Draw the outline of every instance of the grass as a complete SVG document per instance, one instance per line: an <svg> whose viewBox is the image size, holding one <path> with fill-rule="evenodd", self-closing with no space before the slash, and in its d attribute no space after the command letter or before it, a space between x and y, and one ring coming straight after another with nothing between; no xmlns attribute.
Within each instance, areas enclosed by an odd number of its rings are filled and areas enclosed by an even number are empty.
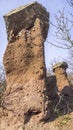
<svg viewBox="0 0 73 130"><path fill-rule="evenodd" d="M70 115L68 113L67 115L61 116L58 118L57 117L56 126L61 127L62 127L68 124L68 123L71 119Z"/></svg>

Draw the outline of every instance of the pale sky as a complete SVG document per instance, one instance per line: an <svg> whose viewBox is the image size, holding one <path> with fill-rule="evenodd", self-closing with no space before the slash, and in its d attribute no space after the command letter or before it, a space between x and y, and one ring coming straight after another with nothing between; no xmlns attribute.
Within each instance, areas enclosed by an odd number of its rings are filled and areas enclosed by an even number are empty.
<svg viewBox="0 0 73 130"><path fill-rule="evenodd" d="M7 45L7 37L5 23L3 17L5 14L14 9L18 7L26 4L30 2L32 2L32 0L26 0L28 1L24 0L0 0L0 62L2 62L3 56L4 53ZM59 9L62 10L65 6L66 13L70 12L70 8L66 1L67 0L36 0L40 3L44 6L45 6L45 7L50 14L50 20L54 22L55 14L57 14L57 13ZM68 51L61 49L53 47L48 43L46 41L45 46L45 58L46 66L48 69L51 62L52 62L54 58L59 58L57 59L62 60L62 58L67 58L68 54ZM48 37L46 37L54 43L53 38L52 40L52 35L54 28L51 26L50 26L48 34Z"/></svg>

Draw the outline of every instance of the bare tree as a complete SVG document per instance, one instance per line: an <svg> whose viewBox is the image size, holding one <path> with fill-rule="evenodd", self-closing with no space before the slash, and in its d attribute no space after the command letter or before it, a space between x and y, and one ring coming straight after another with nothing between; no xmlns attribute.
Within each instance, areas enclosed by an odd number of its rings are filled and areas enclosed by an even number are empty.
<svg viewBox="0 0 73 130"><path fill-rule="evenodd" d="M73 7L73 0L67 0L68 4L72 7Z"/></svg>
<svg viewBox="0 0 73 130"><path fill-rule="evenodd" d="M65 15L64 9L61 11L59 10L57 15L55 16L56 24L55 26L51 21L50 23L55 29L54 36L53 34L53 39L57 39L55 40L54 41L54 45L52 42L48 41L49 43L57 47L65 49L69 49L73 47L73 41L72 37L73 27L73 14L69 14L69 17Z"/></svg>
<svg viewBox="0 0 73 130"><path fill-rule="evenodd" d="M55 24L51 22L50 23L53 27L55 31L54 30L54 35L52 35L52 41L54 42L52 42L48 40L46 41L49 43L54 46L58 48L67 49L68 49L69 53L69 56L67 60L65 61L67 61L69 65L69 68L72 72L73 70L73 13L72 12L68 14L65 13L65 9L64 8L61 12L59 9L58 13L55 17L55 22L56 20ZM66 0L69 5L69 7L72 7L73 9L73 0Z"/></svg>

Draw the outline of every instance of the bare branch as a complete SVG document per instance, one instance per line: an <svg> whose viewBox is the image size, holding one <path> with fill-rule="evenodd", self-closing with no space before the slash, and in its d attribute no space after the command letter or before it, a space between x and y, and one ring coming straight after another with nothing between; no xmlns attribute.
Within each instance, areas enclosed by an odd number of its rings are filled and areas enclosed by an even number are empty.
<svg viewBox="0 0 73 130"><path fill-rule="evenodd" d="M45 41L52 45L58 48L65 49L69 49L73 47L66 47L66 48L62 46L60 46L48 41Z"/></svg>
<svg viewBox="0 0 73 130"><path fill-rule="evenodd" d="M58 13L59 14L55 16L56 20L56 24L53 24L51 21L50 23L54 28L55 26L54 38L55 36L56 42L58 44L55 45L49 41L48 42L55 46L59 48L67 49L71 49L69 48L73 47L72 30L73 32L73 21L72 20L68 20L70 19L66 16L65 15L64 8L61 12L59 9ZM70 13L70 17L73 18L73 15L71 14ZM57 45L60 44L62 45Z"/></svg>
<svg viewBox="0 0 73 130"><path fill-rule="evenodd" d="M73 0L66 0L68 4L72 7L73 7Z"/></svg>

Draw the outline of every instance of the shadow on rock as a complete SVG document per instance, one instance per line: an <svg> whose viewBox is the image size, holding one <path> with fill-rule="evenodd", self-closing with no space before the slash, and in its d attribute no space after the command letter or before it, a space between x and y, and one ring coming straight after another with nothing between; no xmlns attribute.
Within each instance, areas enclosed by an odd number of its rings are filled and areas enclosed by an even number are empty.
<svg viewBox="0 0 73 130"><path fill-rule="evenodd" d="M54 121L54 120L60 116L65 116L63 115L70 114L72 111L73 113L73 91L72 87L68 86L65 86L64 88L59 95L58 95L54 98L51 99L49 103L51 114L51 118L44 123L46 123Z"/></svg>

